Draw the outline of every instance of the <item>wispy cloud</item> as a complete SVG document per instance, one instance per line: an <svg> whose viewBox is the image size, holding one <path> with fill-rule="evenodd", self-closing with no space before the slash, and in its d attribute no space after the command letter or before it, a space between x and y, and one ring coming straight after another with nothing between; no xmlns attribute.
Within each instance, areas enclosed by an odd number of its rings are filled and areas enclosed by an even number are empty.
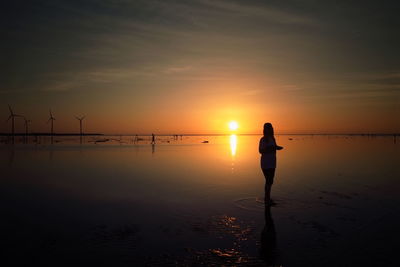
<svg viewBox="0 0 400 267"><path fill-rule="evenodd" d="M216 8L223 11L233 13L234 15L250 17L257 17L265 19L275 23L290 24L315 25L314 19L289 12L286 12L278 8L266 5L252 5L245 1L240 3L232 1L212 0L205 0L201 2L203 2L212 8Z"/></svg>
<svg viewBox="0 0 400 267"><path fill-rule="evenodd" d="M172 67L167 67L164 71L164 73L169 74L184 73L189 71L193 69L192 66L170 66Z"/></svg>
<svg viewBox="0 0 400 267"><path fill-rule="evenodd" d="M261 94L265 92L264 90L260 89L255 89L251 90L246 90L241 92L240 95L245 96L253 96Z"/></svg>
<svg viewBox="0 0 400 267"><path fill-rule="evenodd" d="M287 85L282 85L280 88L284 91L292 92L299 91L304 90L302 89L305 89L300 86L292 84L285 84Z"/></svg>

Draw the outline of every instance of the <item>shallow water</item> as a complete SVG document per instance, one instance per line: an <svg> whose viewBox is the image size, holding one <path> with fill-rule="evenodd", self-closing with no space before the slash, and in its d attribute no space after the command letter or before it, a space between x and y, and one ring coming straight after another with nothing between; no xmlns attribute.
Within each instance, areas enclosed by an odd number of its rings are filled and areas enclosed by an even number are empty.
<svg viewBox="0 0 400 267"><path fill-rule="evenodd" d="M49 138L41 138L39 144L0 145L0 204L2 213L1 230L2 239L7 248L5 261L17 265L22 263L48 265L95 264L99 266L166 265L200 266L204 265L249 266L281 265L287 266L395 266L397 259L394 252L399 236L397 228L400 222L400 171L399 144L394 143L393 137L333 136L277 136L277 143L285 148L277 153L278 163L272 196L278 204L269 210L264 210L263 197L264 178L259 167L258 142L260 136L185 136L176 140L167 136L159 137L156 144L151 146L149 136L135 144L130 136L102 137L84 137L81 145L77 137L56 137L52 146Z"/></svg>

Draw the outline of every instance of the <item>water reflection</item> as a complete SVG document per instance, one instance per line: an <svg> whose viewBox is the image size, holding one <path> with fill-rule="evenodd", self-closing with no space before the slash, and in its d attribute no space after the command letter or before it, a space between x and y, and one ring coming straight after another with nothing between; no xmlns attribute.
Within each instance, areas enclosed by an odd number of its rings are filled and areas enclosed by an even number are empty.
<svg viewBox="0 0 400 267"><path fill-rule="evenodd" d="M12 167L13 163L14 163L15 151L13 146L12 146L9 151L9 167Z"/></svg>
<svg viewBox="0 0 400 267"><path fill-rule="evenodd" d="M54 151L53 148L50 148L49 151L49 162L52 162L53 160L54 155Z"/></svg>
<svg viewBox="0 0 400 267"><path fill-rule="evenodd" d="M265 206L265 224L261 234L261 249L260 253L263 260L266 262L267 266L276 266L278 259L277 246L276 237L276 233L274 224L273 219L271 214L271 210L270 206Z"/></svg>
<svg viewBox="0 0 400 267"><path fill-rule="evenodd" d="M231 155L234 157L236 155L237 143L237 136L234 134L233 133L230 137L230 141Z"/></svg>
<svg viewBox="0 0 400 267"><path fill-rule="evenodd" d="M220 254L211 253L209 264L220 265L221 261L235 259L246 253L253 259L268 262L257 266L280 266L284 259L286 266L310 265L320 267L322 258L339 267L344 259L338 256L342 249L334 250L342 241L346 249L356 248L362 244L367 244L366 249L377 252L376 258L383 253L391 261L390 249L370 241L379 238L391 245L398 239L382 238L394 235L399 216L395 213L399 204L399 172L398 163L399 145L393 145L393 136L378 139L314 136L281 136L279 142L288 149L279 156L279 174L275 196L280 202L276 208L264 210L255 198L263 192L263 178L259 168L258 144L260 136L229 135L213 137L203 136L185 137L181 143L148 146L150 140L143 140L140 145L120 147L116 141L94 143L99 137L87 137L85 146L73 146L80 141L77 136L49 147L50 136L37 136L41 145L17 146L0 145L0 208L6 225L0 231L2 238L18 255L32 253L26 259L46 260L48 253L57 256L67 251L71 260L80 257L87 263L95 256L100 260L107 258L107 253L114 253L123 259L152 259L171 262L171 257L156 258L160 255L182 255L186 248L222 248ZM237 220L226 226L225 221L215 220L213 215L227 214ZM232 256L226 255L230 240L238 241ZM372 227L367 236L358 227L361 223ZM346 253L345 261L356 262L359 256ZM241 196L250 198L242 202L239 208L232 207ZM201 140L212 140L209 145L201 145ZM236 167L234 175L229 174L231 165ZM107 264L113 266L127 265L116 263ZM141 230L131 230L133 224ZM236 264L249 266L253 262ZM394 219L381 220L388 216Z"/></svg>
<svg viewBox="0 0 400 267"><path fill-rule="evenodd" d="M233 133L230 137L230 141L231 157L232 157L231 162L231 173L233 173L234 172L235 162L234 163L237 147L237 136L234 134Z"/></svg>

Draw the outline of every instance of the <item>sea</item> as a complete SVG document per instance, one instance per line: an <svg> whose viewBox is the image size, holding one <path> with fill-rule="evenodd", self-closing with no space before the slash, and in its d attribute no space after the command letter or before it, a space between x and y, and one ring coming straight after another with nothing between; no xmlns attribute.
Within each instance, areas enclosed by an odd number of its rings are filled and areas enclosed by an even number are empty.
<svg viewBox="0 0 400 267"><path fill-rule="evenodd" d="M400 216L400 146L395 136L363 135L276 135L276 142L285 148L277 152L277 166L271 194L276 206L264 205L264 177L260 168L259 135L223 135L201 136L173 136L156 136L155 144L151 144L151 136L59 136L22 140L20 136L15 144L0 144L0 234L4 255L0 261L2 266L252 266L399 266L398 251Z"/></svg>

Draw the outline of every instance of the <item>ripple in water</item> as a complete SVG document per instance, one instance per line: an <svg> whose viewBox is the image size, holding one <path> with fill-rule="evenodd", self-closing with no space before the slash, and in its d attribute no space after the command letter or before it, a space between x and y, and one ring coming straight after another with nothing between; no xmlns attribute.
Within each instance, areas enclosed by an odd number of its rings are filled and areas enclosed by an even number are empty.
<svg viewBox="0 0 400 267"><path fill-rule="evenodd" d="M239 208L249 211L257 211L257 212L265 209L265 206L264 197L249 197L247 198L242 198L234 201L234 205ZM279 200L275 198L273 200L274 204L272 206L274 207L278 205L280 205L284 202L280 199Z"/></svg>
<svg viewBox="0 0 400 267"><path fill-rule="evenodd" d="M242 198L234 201L234 205L239 208L250 211L260 211L264 210L265 206L265 204L263 198L259 197L251 197L247 198Z"/></svg>

